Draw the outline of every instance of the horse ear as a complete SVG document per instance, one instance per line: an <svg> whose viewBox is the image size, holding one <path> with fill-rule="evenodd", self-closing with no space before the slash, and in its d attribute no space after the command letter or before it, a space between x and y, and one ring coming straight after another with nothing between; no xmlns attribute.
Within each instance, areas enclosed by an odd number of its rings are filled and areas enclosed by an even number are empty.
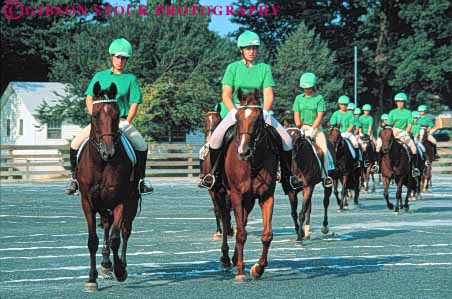
<svg viewBox="0 0 452 299"><path fill-rule="evenodd" d="M109 92L109 98L111 99L115 99L116 97L117 91L117 87L115 83L113 83L110 85Z"/></svg>
<svg viewBox="0 0 452 299"><path fill-rule="evenodd" d="M220 113L221 113L221 111L222 109L220 104L217 104L215 107L215 112Z"/></svg>
<svg viewBox="0 0 452 299"><path fill-rule="evenodd" d="M94 85L93 90L94 96L98 97L100 96L101 88L99 81L97 81Z"/></svg>
<svg viewBox="0 0 452 299"><path fill-rule="evenodd" d="M243 93L241 89L242 88L238 88L237 92L237 96L240 102L242 102L243 98Z"/></svg>

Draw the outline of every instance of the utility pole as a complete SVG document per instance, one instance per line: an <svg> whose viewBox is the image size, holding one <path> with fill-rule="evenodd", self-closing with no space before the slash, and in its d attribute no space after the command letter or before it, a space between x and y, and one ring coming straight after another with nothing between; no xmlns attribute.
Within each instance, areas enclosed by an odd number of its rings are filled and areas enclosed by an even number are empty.
<svg viewBox="0 0 452 299"><path fill-rule="evenodd" d="M357 53L357 46L355 46L354 49L354 99L355 107L358 107L357 98L357 94L358 76L358 70Z"/></svg>

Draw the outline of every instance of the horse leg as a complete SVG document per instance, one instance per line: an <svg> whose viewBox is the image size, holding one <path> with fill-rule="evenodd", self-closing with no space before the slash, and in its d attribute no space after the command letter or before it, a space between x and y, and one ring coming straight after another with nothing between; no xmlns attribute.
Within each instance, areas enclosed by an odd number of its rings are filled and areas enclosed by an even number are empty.
<svg viewBox="0 0 452 299"><path fill-rule="evenodd" d="M354 192L354 204L357 205L359 204L359 196L360 192L359 179L360 179L359 174L355 176L356 181L355 182L354 187L355 185Z"/></svg>
<svg viewBox="0 0 452 299"><path fill-rule="evenodd" d="M105 215L102 215L101 219L103 228L104 228L104 240L102 254L103 258L101 263L100 272L103 278L109 279L112 278L112 264L110 260L110 251L109 240L110 228L112 220L112 215L109 213Z"/></svg>
<svg viewBox="0 0 452 299"><path fill-rule="evenodd" d="M267 265L267 259L269 248L273 238L272 227L272 218L274 203L274 198L275 197L271 196L266 199L260 203L262 215L263 225L263 229L261 239L263 247L262 253L260 258L257 264L253 265L250 270L250 274L253 279L260 278L264 272L265 268Z"/></svg>
<svg viewBox="0 0 452 299"><path fill-rule="evenodd" d="M123 265L119 257L118 253L121 242L120 235L120 230L123 219L124 208L123 204L118 204L120 205L116 206L113 212L113 222L110 239L110 246L113 252L114 271L117 281L123 281L127 278L127 274Z"/></svg>
<svg viewBox="0 0 452 299"><path fill-rule="evenodd" d="M306 229L304 226L305 221L309 207L310 202L309 201L310 198L309 195L312 194L312 186L309 185L304 187L303 194L302 208L299 215L299 227L297 241L301 242L306 235ZM307 225L307 230L309 233L309 225Z"/></svg>
<svg viewBox="0 0 452 299"><path fill-rule="evenodd" d="M336 198L337 204L340 208L341 205L341 202L339 198L338 187L338 180L336 179L334 180L333 181L334 194Z"/></svg>
<svg viewBox="0 0 452 299"><path fill-rule="evenodd" d="M375 193L376 189L376 184L374 174L371 174L372 182L372 187L371 192L374 193Z"/></svg>
<svg viewBox="0 0 452 299"><path fill-rule="evenodd" d="M324 217L321 230L323 234L327 234L329 231L328 224L328 209L330 201L330 197L332 192L332 188L331 187L329 188L324 188L324 197L323 201L324 211Z"/></svg>
<svg viewBox="0 0 452 299"><path fill-rule="evenodd" d="M344 206L348 206L347 200L347 196L346 195L348 191L347 188L346 189L348 179L347 176L343 176L342 178L342 182L341 199L341 208L339 209L343 210L344 208Z"/></svg>
<svg viewBox="0 0 452 299"><path fill-rule="evenodd" d="M82 201L82 206L85 216L87 222L88 232L88 247L90 255L90 268L89 277L87 281L85 282L84 287L85 291L97 291L98 287L97 281L98 273L96 269L96 253L98 248L99 242L96 232L96 224L95 213L92 208L87 198L83 196Z"/></svg>
<svg viewBox="0 0 452 299"><path fill-rule="evenodd" d="M244 270L244 266L243 251L247 236L246 227L245 229L246 213L242 201L242 195L236 191L231 191L231 201L235 216L237 229L236 234L236 242L234 255L233 260L235 260L236 270L237 268L237 274L235 278L236 282L245 282L246 278Z"/></svg>
<svg viewBox="0 0 452 299"><path fill-rule="evenodd" d="M399 206L402 205L402 197L403 179L401 178L399 178L396 183L397 183L396 200L396 204L394 212L399 213ZM406 193L409 194L409 192ZM410 191L409 189L408 191Z"/></svg>
<svg viewBox="0 0 452 299"><path fill-rule="evenodd" d="M407 213L409 209L409 195L413 189L412 190L411 185L412 184L408 183L407 190L408 188L407 193L405 197L405 203L402 207L404 208Z"/></svg>
<svg viewBox="0 0 452 299"><path fill-rule="evenodd" d="M386 201L388 209L392 210L394 209L394 205L390 202L389 198L389 194L388 189L389 189L390 179L389 177L385 177L383 176L384 193L384 197Z"/></svg>
<svg viewBox="0 0 452 299"><path fill-rule="evenodd" d="M310 222L312 206L312 195L314 188L315 187L313 187L310 193L310 196L308 200L308 208L307 210L305 223L304 230L305 239L310 239Z"/></svg>
<svg viewBox="0 0 452 299"><path fill-rule="evenodd" d="M213 237L214 240L220 240L222 235L222 232L220 220L221 218L218 206L216 203L215 196L215 192L209 192L210 194L213 206L214 213L216 221L216 230L212 237Z"/></svg>
<svg viewBox="0 0 452 299"><path fill-rule="evenodd" d="M130 204L134 202L129 201L129 205L125 206L123 210L123 221L121 229L122 237L122 241L121 256L120 260L122 265L124 274L120 277L116 276L117 280L122 282L126 280L128 275L127 269L126 252L127 254L128 241L130 237L132 230L132 222L135 217L137 212L138 202L138 195L134 198L129 198L135 200L135 204Z"/></svg>
<svg viewBox="0 0 452 299"><path fill-rule="evenodd" d="M230 226L230 215L228 206L226 202L226 193L215 193L215 200L219 209L221 222L223 227L222 234L222 245L221 247L222 255L220 259L220 262L223 269L229 269L231 266L231 262L229 257L228 234L229 233L227 228ZM227 221L229 217L229 222Z"/></svg>
<svg viewBox="0 0 452 299"><path fill-rule="evenodd" d="M298 206L298 200L297 193L293 191L290 191L288 194L291 207L291 214L294 224L295 231L297 234L299 229L298 220L297 208Z"/></svg>

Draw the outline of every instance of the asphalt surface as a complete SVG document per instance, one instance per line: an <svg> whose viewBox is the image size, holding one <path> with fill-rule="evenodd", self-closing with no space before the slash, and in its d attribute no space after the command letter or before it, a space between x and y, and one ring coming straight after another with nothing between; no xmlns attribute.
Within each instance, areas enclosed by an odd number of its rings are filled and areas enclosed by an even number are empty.
<svg viewBox="0 0 452 299"><path fill-rule="evenodd" d="M219 268L220 242L212 240L214 229L214 219L210 200L206 191L195 188L195 181L183 180L178 181L164 180L153 181L157 192L143 199L142 211L135 221L128 251L128 267L129 277L125 283L98 278L99 291L95 293L83 292L83 284L88 275L89 267L86 226L78 197L67 197L62 193L66 183L16 184L2 184L0 192L0 298L276 298L452 298L452 176L434 178L433 192L424 194L423 199L411 203L411 210L397 215L386 209L380 184L376 193L362 194L359 206L351 206L345 213L337 213L335 200L330 204L330 234L324 235L319 231L323 215L322 190L318 187L313 199L312 238L300 245L295 239L288 200L278 187L273 221L274 239L270 249L269 266L261 280L239 284L234 282L234 271L224 272ZM260 233L262 228L259 208L257 205L250 216L245 254L247 269L258 259L261 251ZM97 232L102 241L102 230Z"/></svg>

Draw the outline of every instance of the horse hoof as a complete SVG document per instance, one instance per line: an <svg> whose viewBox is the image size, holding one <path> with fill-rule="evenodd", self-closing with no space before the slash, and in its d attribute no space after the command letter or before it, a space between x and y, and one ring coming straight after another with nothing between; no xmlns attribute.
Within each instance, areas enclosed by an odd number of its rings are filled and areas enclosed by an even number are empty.
<svg viewBox="0 0 452 299"><path fill-rule="evenodd" d="M96 292L98 290L98 286L97 282L85 282L84 285L84 291L87 292Z"/></svg>
<svg viewBox="0 0 452 299"><path fill-rule="evenodd" d="M323 226L321 230L322 233L324 234L328 234L329 233L329 229L328 226Z"/></svg>
<svg viewBox="0 0 452 299"><path fill-rule="evenodd" d="M393 204L389 204L388 206L387 204L388 209L393 210L394 209L394 205Z"/></svg>
<svg viewBox="0 0 452 299"><path fill-rule="evenodd" d="M122 276L116 276L117 281L122 282L123 282L127 279L128 275L128 274L127 270L124 270L124 272Z"/></svg>
<svg viewBox="0 0 452 299"><path fill-rule="evenodd" d="M400 211L395 211L394 214L396 216L400 215Z"/></svg>
<svg viewBox="0 0 452 299"><path fill-rule="evenodd" d="M238 283L242 283L246 282L246 276L244 275L236 275L235 277L235 281Z"/></svg>
<svg viewBox="0 0 452 299"><path fill-rule="evenodd" d="M212 235L212 239L218 241L216 240L221 240L222 238L222 234L219 232L217 232Z"/></svg>
<svg viewBox="0 0 452 299"><path fill-rule="evenodd" d="M342 213L343 211L343 209L337 209L337 213Z"/></svg>
<svg viewBox="0 0 452 299"><path fill-rule="evenodd" d="M111 267L107 268L102 266L100 266L99 272L102 278L107 279L112 279L112 273L113 269Z"/></svg>
<svg viewBox="0 0 452 299"><path fill-rule="evenodd" d="M251 278L255 280L259 279L262 275L263 274L259 273L258 274L257 267L259 267L259 263L258 265L257 263L251 267L250 272Z"/></svg>

